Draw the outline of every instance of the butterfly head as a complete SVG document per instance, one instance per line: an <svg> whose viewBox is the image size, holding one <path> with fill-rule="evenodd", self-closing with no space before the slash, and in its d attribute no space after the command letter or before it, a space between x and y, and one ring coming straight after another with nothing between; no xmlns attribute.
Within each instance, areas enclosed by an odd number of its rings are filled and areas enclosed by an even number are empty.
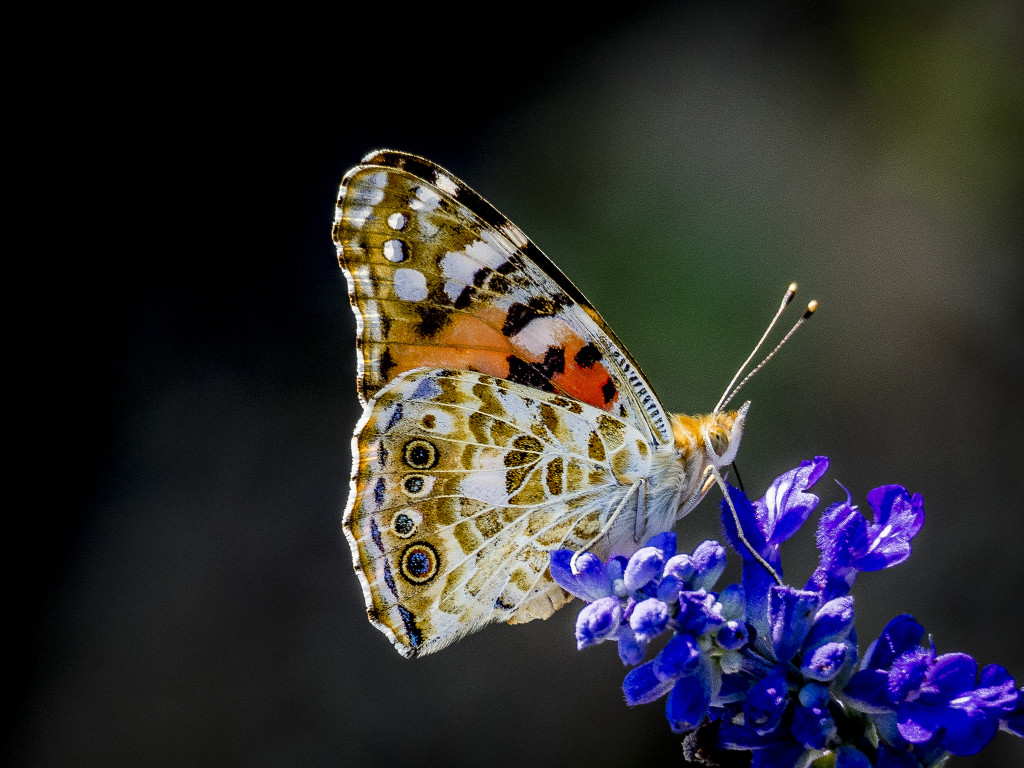
<svg viewBox="0 0 1024 768"><path fill-rule="evenodd" d="M695 416L673 415L672 426L675 444L681 462L685 464L695 456L702 456L708 465L720 468L729 465L734 461L740 444L746 416L750 406L749 400L737 410L729 411L721 411L703 416Z"/></svg>

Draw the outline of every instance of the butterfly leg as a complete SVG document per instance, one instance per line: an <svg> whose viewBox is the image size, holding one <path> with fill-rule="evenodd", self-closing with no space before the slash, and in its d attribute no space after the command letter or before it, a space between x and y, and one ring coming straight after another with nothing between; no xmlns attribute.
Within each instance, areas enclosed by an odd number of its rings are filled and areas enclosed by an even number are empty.
<svg viewBox="0 0 1024 768"><path fill-rule="evenodd" d="M597 534L574 554L570 562L570 568L575 575L579 572L576 566L577 558L585 552L589 551L592 546L603 538L613 526L621 512L626 508L627 503L635 490L638 495L638 500L645 498L645 492L643 491L646 481L641 479L629 487L609 519Z"/></svg>
<svg viewBox="0 0 1024 768"><path fill-rule="evenodd" d="M730 510L736 527L737 535L740 540L753 557L769 574L779 586L784 586L781 578L771 566L764 558L750 543L745 536L735 507L730 496L724 480L716 467L711 467L714 478L723 492L725 500Z"/></svg>

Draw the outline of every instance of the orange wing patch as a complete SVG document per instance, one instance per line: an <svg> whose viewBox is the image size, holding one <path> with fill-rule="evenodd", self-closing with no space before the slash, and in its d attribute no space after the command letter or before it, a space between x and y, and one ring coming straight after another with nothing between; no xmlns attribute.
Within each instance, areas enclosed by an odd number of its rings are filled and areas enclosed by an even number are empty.
<svg viewBox="0 0 1024 768"><path fill-rule="evenodd" d="M600 364L601 354L597 347L580 336L557 317L534 318L516 335L509 339L500 329L506 326L510 314L494 306L477 308L474 313L458 313L429 341L412 333L408 338L392 337L388 346L389 378L420 367L441 367L475 371L547 391L555 391L610 412L617 401L618 392L607 370Z"/></svg>

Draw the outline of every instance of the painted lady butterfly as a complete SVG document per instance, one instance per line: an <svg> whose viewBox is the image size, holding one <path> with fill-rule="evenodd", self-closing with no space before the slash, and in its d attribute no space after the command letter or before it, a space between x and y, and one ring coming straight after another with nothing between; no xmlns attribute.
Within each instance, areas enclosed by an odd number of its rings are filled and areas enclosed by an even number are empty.
<svg viewBox="0 0 1024 768"><path fill-rule="evenodd" d="M346 175L340 190L333 233L357 322L358 395L365 409L353 436L353 474L344 524L370 619L406 657L433 652L495 620L519 623L549 616L570 598L548 575L549 552L560 548L629 555L653 534L669 529L695 506L714 481L713 469L730 463L737 452L747 408L697 417L667 414L636 363L583 295L516 226L450 173L421 158L392 150L372 153Z"/></svg>

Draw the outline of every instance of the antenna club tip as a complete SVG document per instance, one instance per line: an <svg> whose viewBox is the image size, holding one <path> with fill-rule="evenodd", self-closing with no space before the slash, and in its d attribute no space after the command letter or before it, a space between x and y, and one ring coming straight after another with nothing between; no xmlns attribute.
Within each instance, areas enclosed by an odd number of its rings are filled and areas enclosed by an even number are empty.
<svg viewBox="0 0 1024 768"><path fill-rule="evenodd" d="M797 290L797 283L793 282L789 286L784 297L782 304L785 308L792 300Z"/></svg>
<svg viewBox="0 0 1024 768"><path fill-rule="evenodd" d="M809 318L817 310L818 306L818 300L812 300L808 305L802 317L804 319Z"/></svg>

